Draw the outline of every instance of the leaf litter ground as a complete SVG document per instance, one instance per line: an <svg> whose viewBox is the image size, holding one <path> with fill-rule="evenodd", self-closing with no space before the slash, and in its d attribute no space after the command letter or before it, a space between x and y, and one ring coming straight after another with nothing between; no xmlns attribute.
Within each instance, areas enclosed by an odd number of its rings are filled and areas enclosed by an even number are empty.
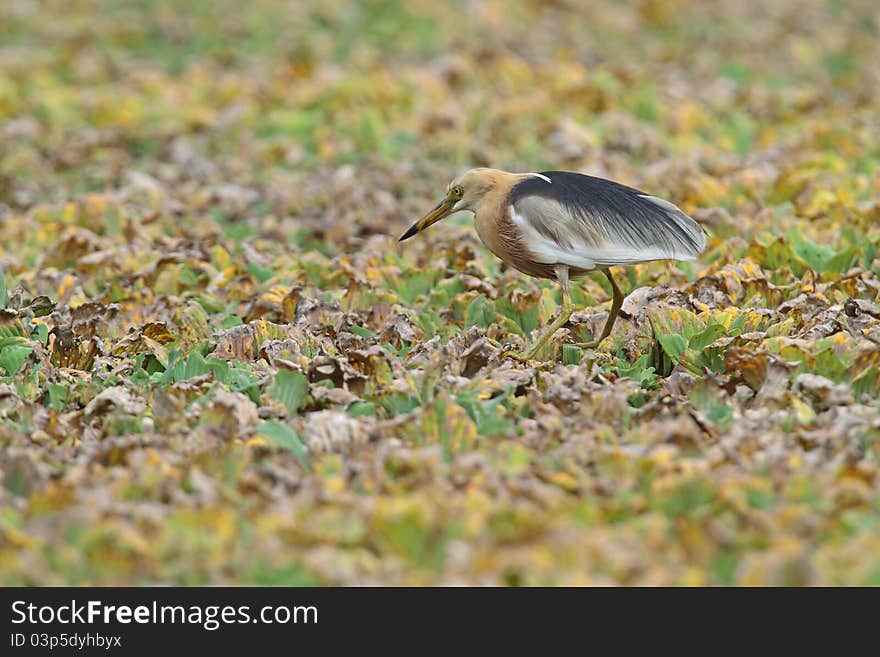
<svg viewBox="0 0 880 657"><path fill-rule="evenodd" d="M275 0L248 3L72 0L60 8L18 0L0 4L0 579L6 584L880 584L880 227L879 15L870 1L552 3L321 2L297 7ZM480 244L467 219L450 219L401 247L394 238L434 202L452 176L471 164L518 170L575 169L620 180L677 202L712 233L700 263L660 263L630 268L623 276L628 296L614 334L593 352L570 346L601 329L611 292L602 276L587 278L573 292L581 310L541 354L544 363L524 366L499 357L503 345L520 345L550 320L561 302L554 286L506 270Z"/></svg>

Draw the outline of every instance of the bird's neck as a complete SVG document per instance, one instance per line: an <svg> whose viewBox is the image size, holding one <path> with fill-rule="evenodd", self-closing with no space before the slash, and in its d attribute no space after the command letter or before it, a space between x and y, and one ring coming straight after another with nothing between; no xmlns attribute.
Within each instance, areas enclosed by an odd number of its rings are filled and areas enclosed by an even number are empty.
<svg viewBox="0 0 880 657"><path fill-rule="evenodd" d="M476 231L481 240L491 252L504 261L510 263L508 238L510 232L508 228L511 222L509 214L510 208L508 199L511 185L504 188L496 187L481 199L474 211Z"/></svg>

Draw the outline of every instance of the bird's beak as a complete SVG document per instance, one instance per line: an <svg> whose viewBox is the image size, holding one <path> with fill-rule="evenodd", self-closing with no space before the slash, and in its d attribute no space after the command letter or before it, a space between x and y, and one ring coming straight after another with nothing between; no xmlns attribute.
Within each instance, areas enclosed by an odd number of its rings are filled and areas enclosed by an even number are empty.
<svg viewBox="0 0 880 657"><path fill-rule="evenodd" d="M433 224L451 214L456 201L446 198L437 205L421 219L412 225L398 240L403 241L426 229Z"/></svg>

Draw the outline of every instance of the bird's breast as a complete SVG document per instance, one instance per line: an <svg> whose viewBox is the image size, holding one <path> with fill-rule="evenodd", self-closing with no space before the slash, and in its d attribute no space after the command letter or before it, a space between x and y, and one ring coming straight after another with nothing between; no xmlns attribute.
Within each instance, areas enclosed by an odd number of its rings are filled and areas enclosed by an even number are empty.
<svg viewBox="0 0 880 657"><path fill-rule="evenodd" d="M478 210L475 214L475 225L478 236L485 246L495 255L505 261L505 250L501 243L501 241L498 231L497 222L490 212Z"/></svg>
<svg viewBox="0 0 880 657"><path fill-rule="evenodd" d="M491 209L479 208L475 211L475 225L478 236L486 247L497 257L510 266L527 275L542 278L555 278L555 267L551 264L538 262L534 255L530 252L524 242L523 235L511 218L509 205L505 204Z"/></svg>

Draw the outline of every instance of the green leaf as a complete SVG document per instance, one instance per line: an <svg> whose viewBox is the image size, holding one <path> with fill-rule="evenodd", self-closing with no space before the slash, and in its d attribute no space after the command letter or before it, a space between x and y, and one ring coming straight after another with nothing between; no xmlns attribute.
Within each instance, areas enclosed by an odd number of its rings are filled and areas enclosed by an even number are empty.
<svg viewBox="0 0 880 657"><path fill-rule="evenodd" d="M479 326L483 328L488 328L495 320L495 310L494 305L489 299L481 295L474 298L468 306L465 315L465 326Z"/></svg>
<svg viewBox="0 0 880 657"><path fill-rule="evenodd" d="M172 350L169 354L168 366L165 371L165 376L163 380L166 384L170 381L175 383L183 381L213 372L215 380L224 383L229 383L229 364L225 360L214 358L206 360L200 351L192 351L184 362L180 357L180 351Z"/></svg>
<svg viewBox="0 0 880 657"><path fill-rule="evenodd" d="M687 346L685 339L680 334L668 334L666 335L657 335L658 339L665 353L676 363Z"/></svg>
<svg viewBox="0 0 880 657"><path fill-rule="evenodd" d="M229 315L224 318L221 322L221 326L223 329L227 329L242 325L243 323L242 319L235 315Z"/></svg>
<svg viewBox="0 0 880 657"><path fill-rule="evenodd" d="M419 398L403 392L394 392L382 396L379 400L388 417L392 417L408 413L421 405Z"/></svg>
<svg viewBox="0 0 880 657"><path fill-rule="evenodd" d="M0 349L0 368L4 369L9 376L15 374L20 368L32 351L33 348L19 345L11 344Z"/></svg>
<svg viewBox="0 0 880 657"><path fill-rule="evenodd" d="M248 273L262 283L266 282L268 280L274 275L274 271L270 268L257 265L252 263L248 267Z"/></svg>
<svg viewBox="0 0 880 657"><path fill-rule="evenodd" d="M814 243L802 236L799 232L791 232L792 250L805 261L814 271L819 272L826 271L828 262L834 257L835 253L831 248L825 245Z"/></svg>
<svg viewBox="0 0 880 657"><path fill-rule="evenodd" d="M0 308L5 308L8 301L8 292L2 275L0 275Z"/></svg>
<svg viewBox="0 0 880 657"><path fill-rule="evenodd" d="M256 427L256 434L263 437L277 445L291 451L297 459L307 467L311 468L311 462L306 448L297 433L291 428L277 421L272 420L263 422Z"/></svg>
<svg viewBox="0 0 880 657"><path fill-rule="evenodd" d="M639 382L643 388L652 388L656 386L658 378L654 367L649 365L651 358L650 354L645 354L630 365L625 361L619 360L618 371L621 377L629 377Z"/></svg>
<svg viewBox="0 0 880 657"><path fill-rule="evenodd" d="M276 374L274 383L268 390L269 395L281 402L287 409L291 415L296 414L309 391L308 380L302 373L289 371L285 370L281 370Z"/></svg>
<svg viewBox="0 0 880 657"><path fill-rule="evenodd" d="M540 323L540 317L541 305L539 301L524 308L512 304L509 299L502 297L495 302L495 309L497 313L503 317L508 318L513 321L515 332L522 335L528 335L538 327Z"/></svg>
<svg viewBox="0 0 880 657"><path fill-rule="evenodd" d="M703 349L725 334L725 326L718 324L713 324L695 335L689 341L688 346L692 349L698 351Z"/></svg>
<svg viewBox="0 0 880 657"><path fill-rule="evenodd" d="M479 399L474 390L459 394L455 398L456 403L464 409L477 426L477 434L484 436L502 436L509 435L515 428L515 422L505 416L503 402L512 394L513 390L509 388L505 393L488 401L484 402Z"/></svg>
<svg viewBox="0 0 880 657"><path fill-rule="evenodd" d="M390 287L397 292L402 300L407 303L414 303L418 297L429 293L436 283L438 276L436 271L432 270L427 270L423 271L417 271L408 273L406 277L399 281L397 285L391 285Z"/></svg>
<svg viewBox="0 0 880 657"><path fill-rule="evenodd" d="M191 353L182 369L181 380L186 380L209 373L210 369L201 353L197 351Z"/></svg>
<svg viewBox="0 0 880 657"><path fill-rule="evenodd" d="M718 404L707 408L705 412L708 419L721 428L725 429L729 426L733 419L733 409L726 405Z"/></svg>
<svg viewBox="0 0 880 657"><path fill-rule="evenodd" d="M227 383L230 378L230 366L228 362L222 359L216 358L211 358L205 361L206 365L214 374L215 380L219 381L222 383Z"/></svg>
<svg viewBox="0 0 880 657"><path fill-rule="evenodd" d="M423 307L418 313L408 312L407 317L427 335L441 335L441 338L445 338L449 332L448 327L445 326L436 309L429 307Z"/></svg>
<svg viewBox="0 0 880 657"><path fill-rule="evenodd" d="M851 267L855 265L858 260L859 250L854 247L851 247L836 253L824 263L826 270L841 273L847 272Z"/></svg>
<svg viewBox="0 0 880 657"><path fill-rule="evenodd" d="M356 417L365 416L376 416L376 410L375 405L371 402L366 402L356 401L349 406L347 410L349 414Z"/></svg>
<svg viewBox="0 0 880 657"><path fill-rule="evenodd" d="M376 334L368 329L355 325L351 325L348 329L350 332L361 337L366 338L373 338Z"/></svg>
<svg viewBox="0 0 880 657"><path fill-rule="evenodd" d="M49 406L56 410L61 410L66 406L68 401L69 391L67 387L62 385L53 383L48 386Z"/></svg>
<svg viewBox="0 0 880 657"><path fill-rule="evenodd" d="M564 365L576 365L578 364L583 353L581 349L574 345L563 345L562 350L562 360Z"/></svg>
<svg viewBox="0 0 880 657"><path fill-rule="evenodd" d="M716 385L704 379L696 383L689 393L689 397L694 407L703 412L708 419L723 430L727 429L733 420L734 414L733 408L728 405L724 394Z"/></svg>

